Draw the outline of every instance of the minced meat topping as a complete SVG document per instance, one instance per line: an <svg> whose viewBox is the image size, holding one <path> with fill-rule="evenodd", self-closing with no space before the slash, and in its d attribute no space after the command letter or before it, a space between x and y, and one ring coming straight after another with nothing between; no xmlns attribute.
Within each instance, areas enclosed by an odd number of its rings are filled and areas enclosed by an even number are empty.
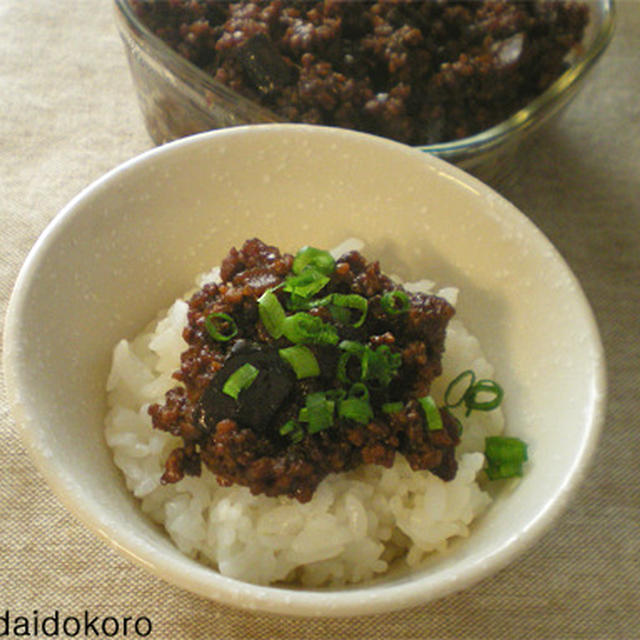
<svg viewBox="0 0 640 640"><path fill-rule="evenodd" d="M327 474L347 471L365 463L391 467L397 452L404 455L414 470L429 470L446 481L456 474L455 446L459 443L459 425L444 407L437 408L429 394L431 383L440 373L447 324L455 311L442 297L408 292L382 273L378 262L368 262L355 250L334 261L328 253L307 247L294 257L256 239L246 241L240 250L232 249L222 262L219 282L207 284L190 298L184 337L188 347L181 356L181 368L173 375L180 384L167 392L164 404L153 404L149 409L154 427L181 437L184 443L168 456L162 481L170 484L188 475L200 475L203 462L223 485L239 484L269 496L286 495L306 503Z"/></svg>
<svg viewBox="0 0 640 640"><path fill-rule="evenodd" d="M141 21L178 53L242 95L265 106L287 121L338 126L371 132L414 145L430 144L462 138L486 129L506 119L544 91L567 68L566 55L581 42L590 14L585 2L550 0L445 0L325 1L276 0L269 2L230 2L219 0L130 0Z"/></svg>

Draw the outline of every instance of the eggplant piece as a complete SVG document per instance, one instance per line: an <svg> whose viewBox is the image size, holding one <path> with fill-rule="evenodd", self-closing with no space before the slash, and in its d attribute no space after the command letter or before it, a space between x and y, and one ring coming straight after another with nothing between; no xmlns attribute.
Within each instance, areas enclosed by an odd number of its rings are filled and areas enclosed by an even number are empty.
<svg viewBox="0 0 640 640"><path fill-rule="evenodd" d="M291 82L292 76L292 70L282 57L271 40L265 34L256 34L249 39L238 49L237 55L247 80L255 89L265 96L269 96Z"/></svg>
<svg viewBox="0 0 640 640"><path fill-rule="evenodd" d="M295 382L295 376L292 370L280 357L277 350L273 348L261 348L254 344L239 341L238 348L232 349L224 365L215 375L203 393L194 411L194 425L205 434L213 433L218 422L227 418L233 419L241 426L250 428L258 433L264 434L277 411L293 390ZM224 384L235 371L248 362L260 371L252 384L238 394L237 400L222 392Z"/></svg>

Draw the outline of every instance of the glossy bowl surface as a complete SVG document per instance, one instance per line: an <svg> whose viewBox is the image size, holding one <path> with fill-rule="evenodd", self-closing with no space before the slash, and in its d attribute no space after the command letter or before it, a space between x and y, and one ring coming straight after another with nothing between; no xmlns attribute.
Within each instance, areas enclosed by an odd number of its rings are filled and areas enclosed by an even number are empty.
<svg viewBox="0 0 640 640"><path fill-rule="evenodd" d="M125 47L131 72L146 126L153 140L159 144L196 133L224 127L248 124L280 122L281 118L269 110L237 94L179 55L147 29L138 19L127 0L115 0L117 24ZM569 67L544 93L506 120L482 132L464 139L417 147L459 166L485 180L492 180L512 172L510 160L514 152L534 130L557 114L576 94L590 70L606 48L613 34L615 21L615 0L583 0L590 6L591 18L581 47L570 54L567 60Z"/></svg>
<svg viewBox="0 0 640 640"><path fill-rule="evenodd" d="M281 614L343 616L380 612L422 603L468 586L498 570L531 545L552 522L583 475L596 444L604 407L605 383L602 347L594 318L578 282L553 246L523 214L479 181L439 159L385 139L338 129L285 124L239 127L198 135L157 148L120 166L84 190L58 214L33 247L19 275L7 313L4 338L4 364L11 408L27 449L48 483L74 515L121 553L172 584L228 604ZM163 532L143 515L114 464L104 438L105 388L112 351L118 339L135 337L154 316L190 287L194 276L219 263L230 247L253 235L292 252L306 243L328 248L351 236L366 241L365 255L379 258L384 270L410 281L426 277L461 289L457 313L480 341L506 391L504 407L508 433L529 442L530 462L519 484L499 491L494 503L473 527L472 534L412 573L392 573L382 580L336 591L254 586L228 578L182 555Z"/></svg>

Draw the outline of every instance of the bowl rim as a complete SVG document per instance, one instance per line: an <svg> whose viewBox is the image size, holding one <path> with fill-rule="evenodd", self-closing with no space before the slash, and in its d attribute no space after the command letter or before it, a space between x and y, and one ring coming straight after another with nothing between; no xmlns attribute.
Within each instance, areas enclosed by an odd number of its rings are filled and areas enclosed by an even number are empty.
<svg viewBox="0 0 640 640"><path fill-rule="evenodd" d="M64 506L90 530L119 553L158 577L183 589L222 603L254 611L298 616L343 617L374 614L416 606L471 586L506 566L535 542L563 510L584 476L595 451L604 419L607 384L604 351L594 314L578 280L557 250L538 228L512 204L474 177L442 160L391 140L358 132L299 124L266 124L220 129L190 136L149 150L117 166L84 188L53 218L31 249L17 277L6 312L3 340L3 366L9 407L23 443L35 465ZM24 306L29 282L37 276L38 262L72 221L83 214L83 203L101 191L114 186L122 174L143 169L158 157L193 146L221 143L228 145L235 136L250 135L253 129L272 129L277 132L283 128L306 130L321 129L332 130L342 136L368 138L374 143L395 153L411 154L452 177L465 189L480 190L484 199L489 194L506 205L505 212L527 226L533 234L547 243L553 257L565 269L588 327L587 337L591 340L595 353L592 403L585 426L583 441L565 481L548 502L517 536L511 538L482 559L471 564L464 576L449 576L441 583L434 585L423 579L386 585L374 592L368 584L337 590L296 589L251 584L223 576L211 568L189 561L195 565L185 572L183 564L176 568L165 555L149 548L140 538L101 518L99 508L93 504L88 508L70 488L73 484L61 475L57 464L38 447L38 438L20 401L20 380L16 373L18 356L13 346L18 340L21 310Z"/></svg>
<svg viewBox="0 0 640 640"><path fill-rule="evenodd" d="M505 120L487 129L462 139L425 145L415 145L416 148L453 162L463 162L469 158L487 154L500 147L516 132L529 132L542 123L544 115L553 113L561 108L572 96L580 82L593 67L608 46L614 34L617 14L616 0L594 0L601 11L602 22L589 48L540 95ZM125 27L129 36L133 37L138 45L156 59L161 59L173 74L188 81L191 85L195 84L236 104L242 113L248 117L256 119L256 123L285 122L283 118L217 81L209 74L177 53L142 23L136 15L128 0L114 0L116 19L122 37L125 38Z"/></svg>

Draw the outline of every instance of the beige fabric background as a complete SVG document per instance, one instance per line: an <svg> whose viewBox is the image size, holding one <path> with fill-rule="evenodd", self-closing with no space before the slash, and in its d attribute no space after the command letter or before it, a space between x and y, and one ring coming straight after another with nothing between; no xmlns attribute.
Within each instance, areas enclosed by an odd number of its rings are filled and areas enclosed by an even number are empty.
<svg viewBox="0 0 640 640"><path fill-rule="evenodd" d="M595 311L607 353L610 392L607 418L597 456L586 479L563 516L530 551L495 576L462 593L408 611L365 618L334 620L306 620L249 614L218 605L172 587L132 565L92 536L58 503L26 455L2 397L0 407L0 614L50 616L56 608L62 616L101 615L150 617L155 639L326 638L360 639L567 638L640 639L640 164L640 1L623 0L619 4L620 21L615 39L584 91L557 123L546 128L517 158L516 180L499 188L550 237L580 279ZM79 190L113 166L152 146L142 122L108 0L1 0L0 5L0 221L1 233L0 318L3 314L18 270L32 244L57 211Z"/></svg>

